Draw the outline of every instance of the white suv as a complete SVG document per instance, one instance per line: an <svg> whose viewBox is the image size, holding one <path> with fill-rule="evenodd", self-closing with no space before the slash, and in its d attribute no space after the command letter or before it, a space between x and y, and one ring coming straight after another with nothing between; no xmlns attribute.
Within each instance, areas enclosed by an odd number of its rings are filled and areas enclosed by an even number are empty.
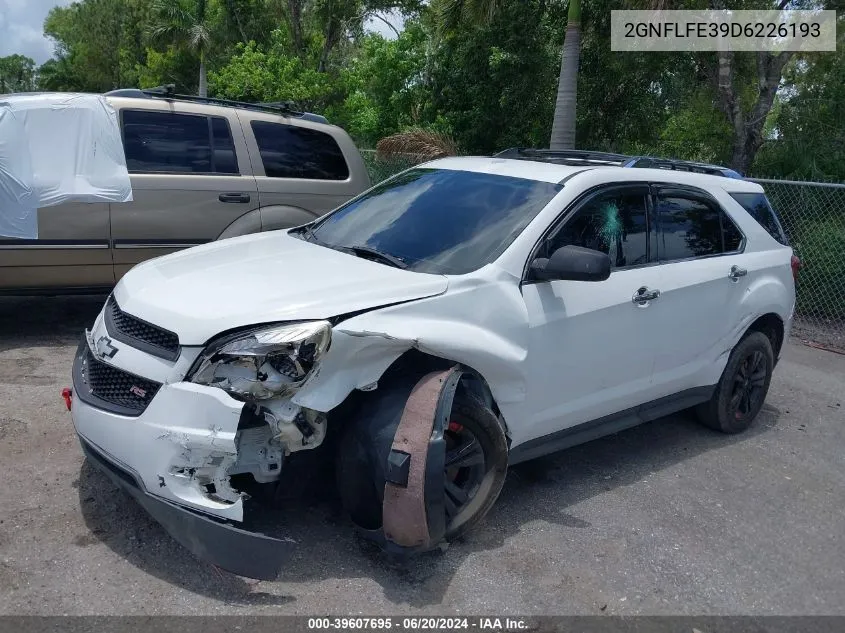
<svg viewBox="0 0 845 633"><path fill-rule="evenodd" d="M379 184L328 215L302 227L223 240L139 264L123 277L80 345L73 369L72 418L86 454L197 555L237 574L272 579L294 543L245 530L259 490L277 493L307 486L307 470L334 472L342 501L360 530L394 553L424 550L464 533L488 511L500 491L508 466L693 406L706 425L731 434L748 428L762 407L777 358L790 327L795 299L791 250L759 185L737 179L662 169L633 169L576 161L575 165L496 158L447 158L413 168Z"/></svg>

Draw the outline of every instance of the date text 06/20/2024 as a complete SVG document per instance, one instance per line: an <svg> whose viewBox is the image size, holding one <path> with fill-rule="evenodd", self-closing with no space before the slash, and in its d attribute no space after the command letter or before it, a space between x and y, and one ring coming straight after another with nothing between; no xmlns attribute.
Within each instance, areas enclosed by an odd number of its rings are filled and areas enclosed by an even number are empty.
<svg viewBox="0 0 845 633"><path fill-rule="evenodd" d="M523 618L494 617L395 617L336 617L308 618L308 629L315 630L426 630L473 630L519 631L528 628L528 624Z"/></svg>

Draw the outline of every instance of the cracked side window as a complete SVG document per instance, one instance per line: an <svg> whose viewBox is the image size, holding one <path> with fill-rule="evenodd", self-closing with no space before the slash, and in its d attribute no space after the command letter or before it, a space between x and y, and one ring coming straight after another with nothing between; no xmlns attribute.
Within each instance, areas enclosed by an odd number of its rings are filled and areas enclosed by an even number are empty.
<svg viewBox="0 0 845 633"><path fill-rule="evenodd" d="M597 196L590 200L573 215L550 241L548 253L567 245L574 245L588 248L606 253L610 257L612 269L618 269L648 263L648 235L646 198L643 193L615 192Z"/></svg>

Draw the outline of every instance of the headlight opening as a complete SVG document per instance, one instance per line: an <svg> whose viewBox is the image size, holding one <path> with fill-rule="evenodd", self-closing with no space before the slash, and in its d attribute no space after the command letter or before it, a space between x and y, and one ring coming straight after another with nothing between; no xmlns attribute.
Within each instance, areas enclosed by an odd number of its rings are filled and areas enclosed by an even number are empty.
<svg viewBox="0 0 845 633"><path fill-rule="evenodd" d="M328 350L331 339L331 324L327 321L311 321L262 328L238 334L210 344L188 376L190 382L221 388L233 395L250 400L261 400L290 395L300 388Z"/></svg>

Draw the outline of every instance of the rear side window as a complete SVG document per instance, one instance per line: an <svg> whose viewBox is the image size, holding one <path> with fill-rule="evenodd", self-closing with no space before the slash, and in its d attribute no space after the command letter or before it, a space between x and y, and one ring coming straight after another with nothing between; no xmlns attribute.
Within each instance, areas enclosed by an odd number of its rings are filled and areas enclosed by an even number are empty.
<svg viewBox="0 0 845 633"><path fill-rule="evenodd" d="M761 193L734 193L730 196L741 205L773 238L783 245L788 245L789 243L775 212L765 195Z"/></svg>
<svg viewBox="0 0 845 633"><path fill-rule="evenodd" d="M309 128L252 120L251 125L258 145L265 172L268 177L328 180L346 180L349 176L349 170L341 150L332 136Z"/></svg>
<svg viewBox="0 0 845 633"><path fill-rule="evenodd" d="M138 110L122 110L122 117L124 148L128 170L137 173L226 174L239 174L232 136L228 123L224 118L198 115Z"/></svg>
<svg viewBox="0 0 845 633"><path fill-rule="evenodd" d="M727 215L717 205L696 197L688 197L681 195L659 195L657 212L658 218L660 253L660 261L668 261L725 254L739 251L742 246L743 237L740 231Z"/></svg>

